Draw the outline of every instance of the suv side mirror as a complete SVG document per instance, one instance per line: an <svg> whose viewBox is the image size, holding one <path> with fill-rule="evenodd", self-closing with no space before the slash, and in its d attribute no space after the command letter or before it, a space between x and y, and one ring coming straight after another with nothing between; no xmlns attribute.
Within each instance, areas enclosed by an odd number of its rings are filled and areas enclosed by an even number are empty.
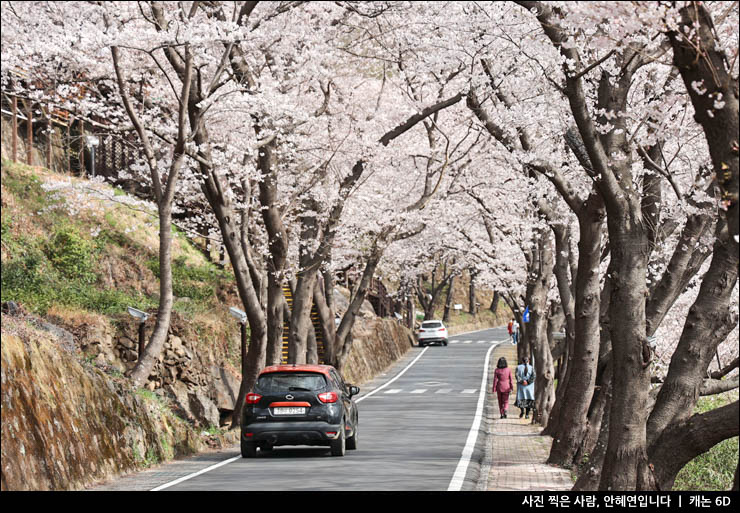
<svg viewBox="0 0 740 513"><path fill-rule="evenodd" d="M352 385L348 385L349 393L350 397L357 395L360 393L360 388L356 386Z"/></svg>

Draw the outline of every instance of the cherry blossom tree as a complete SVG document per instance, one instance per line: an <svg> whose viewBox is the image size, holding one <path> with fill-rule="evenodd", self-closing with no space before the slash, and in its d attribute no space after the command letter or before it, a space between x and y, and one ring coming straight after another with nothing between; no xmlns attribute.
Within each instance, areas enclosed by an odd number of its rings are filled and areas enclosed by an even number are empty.
<svg viewBox="0 0 740 513"><path fill-rule="evenodd" d="M645 336L645 307L647 266L653 232L642 220L650 217L650 205L641 191L633 187L635 167L629 151L643 159L643 169L662 169L650 155L654 142L640 143L639 125L629 125L630 109L627 95L634 87L634 81L665 52L665 39L647 36L654 28L644 22L634 23L634 13L625 13L625 22L613 24L621 36L613 46L614 32L600 34L604 12L602 4L566 11L548 5L522 2L523 6L533 11L542 26L544 33L564 60L564 85L559 87L568 101L590 161L600 180L599 187L606 207L610 247L609 282L609 323L613 365L620 370L613 375L610 430L601 477L601 488L644 489L665 484L665 476L656 478L648 464L648 445L653 439L641 437L647 423L648 404L650 351ZM719 231L713 261L726 279L719 304L727 305L736 281L736 254L722 252L723 238ZM591 65L581 64L588 48L569 30L573 27L583 28L589 22L592 40L602 40L609 49ZM588 72L609 61L617 64L616 73L602 69L593 101L589 97L588 83L584 78ZM726 306L719 307L715 301L713 309L719 324L732 326L737 321L723 316ZM660 21L670 26L672 12L660 12ZM651 3L641 15L655 14L661 7ZM706 332L721 336L722 330L715 326ZM588 105L591 101L595 104L592 108L599 117L593 118ZM654 131L648 128L643 132L655 140ZM642 115L646 125L650 125L650 115ZM711 283L713 273L708 272L704 279ZM656 467L664 462L651 461Z"/></svg>
<svg viewBox="0 0 740 513"><path fill-rule="evenodd" d="M172 299L169 242L172 217L189 211L191 227L224 245L251 328L240 396L252 386L262 365L279 362L284 321L289 319L289 361L300 363L317 359L308 313L312 303L318 308L329 361L341 369L352 346L351 329L374 275L403 285L448 268L443 283L464 270L475 269L476 280L500 292L520 321L525 305L533 312L519 356L532 353L537 367L537 420L554 439L549 461L573 466L588 455L577 489L667 489L685 461L737 432L737 403L699 416L690 414L699 396L734 386L725 376L737 366L738 11L736 3L517 2L483 4L464 2L315 3L275 2L3 3L3 87L10 87L8 68L58 83L56 94L43 98L80 115L98 115L123 137L135 134L143 158L128 171L150 187L160 214L160 307L150 357L166 335ZM332 273L354 267L359 277L339 327L335 326ZM565 321L564 359L557 392L549 338L554 300L560 303ZM72 100L70 93L82 80L92 94ZM291 287L294 308L288 312L282 287ZM142 362L135 379L146 380L149 372Z"/></svg>

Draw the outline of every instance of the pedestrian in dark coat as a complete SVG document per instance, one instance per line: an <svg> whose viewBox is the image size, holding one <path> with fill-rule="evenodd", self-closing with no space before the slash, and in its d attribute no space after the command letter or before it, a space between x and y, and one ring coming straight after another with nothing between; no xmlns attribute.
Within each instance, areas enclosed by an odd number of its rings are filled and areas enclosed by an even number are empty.
<svg viewBox="0 0 740 513"><path fill-rule="evenodd" d="M494 373L493 385L492 390L497 394L499 407L501 418L507 418L507 413L510 393L513 388L512 375L505 358L501 357L498 361L496 369Z"/></svg>

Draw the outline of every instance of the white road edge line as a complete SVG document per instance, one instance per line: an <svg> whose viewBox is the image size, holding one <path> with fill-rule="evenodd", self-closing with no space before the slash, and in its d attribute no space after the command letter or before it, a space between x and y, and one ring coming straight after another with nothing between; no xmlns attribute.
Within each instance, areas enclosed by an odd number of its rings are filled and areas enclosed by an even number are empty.
<svg viewBox="0 0 740 513"><path fill-rule="evenodd" d="M208 467L199 471L182 477L178 479L164 484L150 490L151 491L159 491L178 484L230 463L241 459L241 456L237 456ZM364 396L354 401L357 403L387 387L399 378L430 348L426 347L413 361L391 380Z"/></svg>
<svg viewBox="0 0 740 513"><path fill-rule="evenodd" d="M484 370L481 385L481 390L478 400L476 413L463 450L461 457L447 491L460 491L462 487L469 463L472 457L473 451L477 439L482 418L483 408L487 391L487 377L491 352L502 342L498 342L490 347L486 354L484 365Z"/></svg>
<svg viewBox="0 0 740 513"><path fill-rule="evenodd" d="M178 484L195 477L237 460L241 459L241 456L237 456L226 460L208 467L197 472L192 474L187 475L176 480L164 484L149 491L159 491Z"/></svg>

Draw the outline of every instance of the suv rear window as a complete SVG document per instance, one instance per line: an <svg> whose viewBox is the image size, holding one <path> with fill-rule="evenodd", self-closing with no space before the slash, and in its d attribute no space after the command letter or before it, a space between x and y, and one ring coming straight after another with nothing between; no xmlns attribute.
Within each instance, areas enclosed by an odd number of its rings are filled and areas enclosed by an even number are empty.
<svg viewBox="0 0 740 513"><path fill-rule="evenodd" d="M292 391L317 391L326 388L326 381L323 375L315 373L288 372L290 373L271 373L260 376L256 387L266 394L277 394L286 393Z"/></svg>
<svg viewBox="0 0 740 513"><path fill-rule="evenodd" d="M426 329L429 328L441 328L443 323L439 322L423 322L421 326L421 327Z"/></svg>

